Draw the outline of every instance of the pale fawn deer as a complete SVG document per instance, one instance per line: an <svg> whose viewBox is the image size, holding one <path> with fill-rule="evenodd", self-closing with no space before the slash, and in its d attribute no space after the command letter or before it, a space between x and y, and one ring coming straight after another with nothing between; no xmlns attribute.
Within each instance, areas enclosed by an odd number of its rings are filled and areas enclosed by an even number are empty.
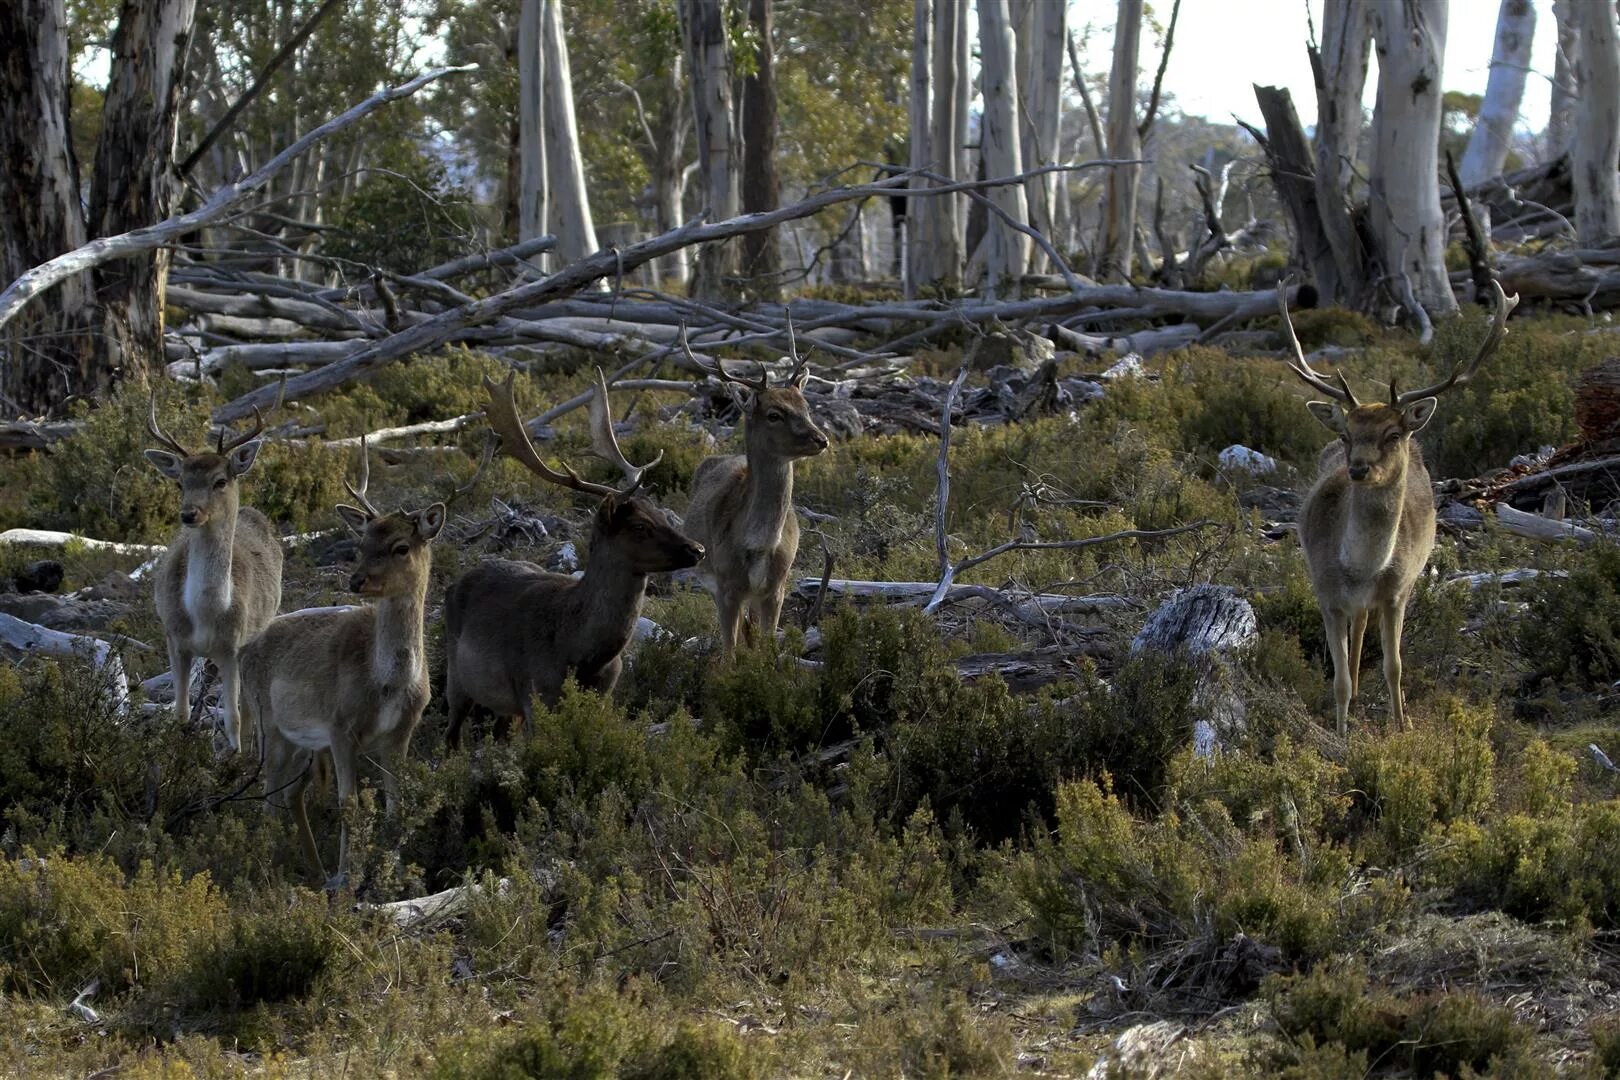
<svg viewBox="0 0 1620 1080"><path fill-rule="evenodd" d="M799 526L793 504L794 460L821 454L830 443L812 418L802 390L808 378L807 364L797 350L789 320L789 349L793 365L783 385L771 387L768 372L755 381L733 376L718 359L713 368L699 362L692 354L683 324L679 341L690 363L728 383L744 421L744 455L711 456L700 463L693 477L692 494L682 527L708 551L700 569L717 603L722 652L730 654L745 631L769 638L776 630L799 540Z"/></svg>
<svg viewBox="0 0 1620 1080"><path fill-rule="evenodd" d="M190 720L191 665L198 655L213 661L219 673L224 735L233 752L242 748L238 658L242 647L271 621L280 605L283 551L274 528L260 511L240 505L240 479L251 469L262 446L263 419L255 408L255 428L227 442L222 429L215 451L191 452L161 429L157 420L155 390L149 404L148 431L165 449L146 449L145 458L180 487L180 528L171 541L154 574L154 601L163 628L174 689L176 717L183 726Z"/></svg>
<svg viewBox="0 0 1620 1080"><path fill-rule="evenodd" d="M385 514L368 500L369 470L366 441L362 438L358 487L344 483L359 506L337 505L338 516L360 538L349 590L373 601L370 605L293 612L277 618L242 654L243 704L263 733L265 791L270 804L290 803L306 858L321 877L326 875L308 819L304 798L315 756L329 750L342 818L336 874L327 884L335 888L345 882L349 863L348 820L355 806L359 758L375 756L383 770L386 813L397 814L399 795L395 764L402 760L430 695L422 628L432 557L430 546L446 522L445 503Z"/></svg>
<svg viewBox="0 0 1620 1080"><path fill-rule="evenodd" d="M580 686L610 694L620 674L623 654L638 622L649 574L693 567L705 552L648 500L636 495L644 474L662 455L643 467L630 465L613 435L608 389L599 369L589 421L595 453L617 466L626 478L623 489L584 480L565 462L560 473L546 465L530 441L514 402L512 375L502 385L485 378L488 422L508 454L544 480L601 499L592 515L587 568L579 579L549 572L527 562L488 559L459 578L448 590L445 600L447 744L456 747L465 717L476 704L503 718L520 717L526 726L532 719L532 699L555 706L566 678L572 675Z"/></svg>
<svg viewBox="0 0 1620 1080"><path fill-rule="evenodd" d="M1333 664L1336 730L1346 735L1350 704L1359 694L1359 670L1363 638L1370 616L1377 614L1391 714L1401 728L1408 726L1402 689L1401 639L1407 602L1434 546L1436 518L1431 479L1414 436L1433 418L1438 395L1468 382L1482 361L1498 349L1518 296L1508 298L1497 284L1492 328L1470 362L1457 364L1442 383L1401 393L1391 382L1389 402L1358 402L1341 372L1334 384L1309 367L1289 316L1285 286L1279 286L1279 312L1292 356L1287 363L1303 381L1332 400L1308 402L1311 413L1339 437L1319 455L1317 479L1301 506L1297 529L1312 586L1320 607Z"/></svg>

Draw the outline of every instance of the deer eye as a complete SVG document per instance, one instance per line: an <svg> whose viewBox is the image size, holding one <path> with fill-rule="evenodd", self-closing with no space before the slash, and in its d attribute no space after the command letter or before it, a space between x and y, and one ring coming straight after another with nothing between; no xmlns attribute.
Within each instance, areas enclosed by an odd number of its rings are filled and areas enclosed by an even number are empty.
<svg viewBox="0 0 1620 1080"><path fill-rule="evenodd" d="M219 478L214 481L213 486L214 490L222 490L226 487L227 481L223 478Z"/></svg>
<svg viewBox="0 0 1620 1080"><path fill-rule="evenodd" d="M779 423L782 419L782 415L780 411L772 410L767 413L767 420L772 423Z"/></svg>
<svg viewBox="0 0 1620 1080"><path fill-rule="evenodd" d="M407 543L401 542L394 547L393 554L397 557L403 557L409 554L410 549Z"/></svg>

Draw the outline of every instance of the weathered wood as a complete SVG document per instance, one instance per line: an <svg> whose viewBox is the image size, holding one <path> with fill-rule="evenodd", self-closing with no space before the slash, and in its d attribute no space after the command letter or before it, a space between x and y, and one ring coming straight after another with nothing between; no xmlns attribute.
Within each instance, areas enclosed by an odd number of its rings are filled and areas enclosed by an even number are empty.
<svg viewBox="0 0 1620 1080"><path fill-rule="evenodd" d="M0 422L0 452L34 451L44 449L53 443L72 436L83 428L79 421L32 421L18 420Z"/></svg>
<svg viewBox="0 0 1620 1080"><path fill-rule="evenodd" d="M471 65L433 69L401 85L384 90L308 132L247 177L215 192L198 210L117 235L101 237L28 270L0 292L0 327L4 327L28 301L50 287L105 263L152 250L225 217L262 188L284 168L320 140L355 123L385 105L412 94L423 87L448 75L475 70Z"/></svg>
<svg viewBox="0 0 1620 1080"><path fill-rule="evenodd" d="M1572 539L1583 545L1593 543L1599 539L1599 534L1590 529L1569 522L1553 520L1539 515L1518 510L1503 501L1494 505L1498 523L1506 532L1543 542L1555 542L1568 539Z"/></svg>
<svg viewBox="0 0 1620 1080"><path fill-rule="evenodd" d="M1236 689L1237 677L1234 664L1237 654L1258 640L1258 624L1251 604L1229 587L1203 584L1179 590L1152 613L1132 642L1131 653L1151 652L1184 657L1199 667L1200 673L1193 700L1200 721L1208 724L1218 738L1242 729L1247 709Z"/></svg>
<svg viewBox="0 0 1620 1080"><path fill-rule="evenodd" d="M1575 418L1583 440L1589 443L1604 443L1620 438L1620 357L1610 357L1582 373L1577 382L1575 397Z"/></svg>
<svg viewBox="0 0 1620 1080"><path fill-rule="evenodd" d="M1295 256L1309 266L1315 283L1330 302L1340 294L1338 267L1319 203L1312 149L1304 133L1288 88L1255 84L1254 90L1266 127L1266 136L1262 144L1269 166L1272 182L1293 223L1296 240Z"/></svg>
<svg viewBox="0 0 1620 1080"><path fill-rule="evenodd" d="M107 690L120 717L128 715L130 703L128 682L121 658L108 643L92 637L52 630L0 612L0 644L24 655L37 655L60 659L89 659L94 667L105 676Z"/></svg>

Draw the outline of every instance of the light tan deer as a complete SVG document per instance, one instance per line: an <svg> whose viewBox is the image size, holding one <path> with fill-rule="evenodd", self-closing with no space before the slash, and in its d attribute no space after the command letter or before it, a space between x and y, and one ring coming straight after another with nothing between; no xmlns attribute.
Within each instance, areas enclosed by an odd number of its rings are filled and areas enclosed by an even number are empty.
<svg viewBox="0 0 1620 1080"><path fill-rule="evenodd" d="M190 719L190 676L194 658L201 655L214 662L220 675L224 735L233 752L242 747L238 660L241 648L270 622L280 605L283 552L275 531L264 515L254 508L240 506L240 480L252 467L260 450L263 420L255 408L255 428L227 443L222 429L215 451L191 452L162 430L156 419L155 390L149 404L148 431L166 449L146 449L145 458L180 487L180 527L154 573L154 602L164 630L173 683L177 718L183 725Z"/></svg>
<svg viewBox="0 0 1620 1080"><path fill-rule="evenodd" d="M1333 400L1308 402L1312 414L1340 437L1319 455L1317 480L1301 506L1297 529L1313 588L1320 606L1333 663L1336 726L1345 735L1351 702L1359 695L1359 669L1363 637L1371 614L1377 613L1391 713L1400 727L1408 727L1401 687L1401 642L1406 604L1433 548L1436 518L1431 480L1414 437L1433 417L1438 395L1469 381L1481 362L1496 350L1506 333L1506 319L1518 302L1497 287L1492 328L1471 361L1457 364L1445 381L1401 394L1392 383L1389 402L1359 403L1340 372L1336 385L1310 368L1290 321L1285 286L1279 286L1279 308L1292 354L1289 365L1301 379Z"/></svg>
<svg viewBox="0 0 1620 1080"><path fill-rule="evenodd" d="M729 384L745 422L745 454L709 457L699 464L692 482L693 493L683 522L686 533L705 547L707 554L700 568L717 602L722 650L730 655L743 633L774 634L799 542L799 526L792 502L795 459L821 454L830 442L811 417L802 390L808 377L806 361L797 354L790 320L788 328L792 369L783 386L770 387L768 372L755 381L733 376L718 359L711 369L692 355L683 324L680 340L689 361Z"/></svg>
<svg viewBox="0 0 1620 1080"><path fill-rule="evenodd" d="M345 485L360 506L338 505L337 514L360 539L350 590L375 602L360 607L315 609L279 616L242 653L243 705L262 731L266 794L272 804L290 804L307 859L324 879L325 874L303 801L315 755L329 750L343 821L340 832L337 872L328 887L341 887L348 870L348 818L355 804L359 758L376 755L383 770L386 813L397 813L398 785L392 764L403 759L430 694L423 638L424 607L432 560L430 545L445 524L445 503L385 514L369 502L367 446L362 438L359 486Z"/></svg>
<svg viewBox="0 0 1620 1080"><path fill-rule="evenodd" d="M590 418L594 451L621 469L627 481L622 489L583 480L565 463L561 473L548 467L530 442L514 402L512 376L502 385L484 379L490 402L485 414L508 454L546 481L601 499L592 518L588 565L580 578L551 573L524 561L486 560L457 580L446 594L446 695L449 717L447 743L456 747L463 722L473 705L483 706L503 718L517 716L529 723L533 697L554 706L569 674L582 686L609 694L618 680L624 652L639 619L649 574L694 566L705 550L682 533L650 501L636 495L644 474L662 455L645 466L632 466L625 458L613 433L607 385L599 369Z"/></svg>

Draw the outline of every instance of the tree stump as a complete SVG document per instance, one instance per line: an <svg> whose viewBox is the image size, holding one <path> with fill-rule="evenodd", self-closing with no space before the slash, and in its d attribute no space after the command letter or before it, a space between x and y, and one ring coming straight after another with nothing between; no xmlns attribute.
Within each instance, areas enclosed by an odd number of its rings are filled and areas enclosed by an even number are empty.
<svg viewBox="0 0 1620 1080"><path fill-rule="evenodd" d="M1582 373L1577 382L1575 402L1575 417L1583 440L1594 450L1611 449L1620 445L1620 357L1611 357Z"/></svg>
<svg viewBox="0 0 1620 1080"><path fill-rule="evenodd" d="M1177 591L1150 615L1130 647L1133 655L1148 651L1182 656L1200 668L1192 705L1199 718L1195 721L1195 744L1200 754L1211 752L1215 743L1242 729L1246 718L1246 707L1239 693L1235 660L1240 651L1256 642L1259 633L1253 607L1230 587L1202 584Z"/></svg>

